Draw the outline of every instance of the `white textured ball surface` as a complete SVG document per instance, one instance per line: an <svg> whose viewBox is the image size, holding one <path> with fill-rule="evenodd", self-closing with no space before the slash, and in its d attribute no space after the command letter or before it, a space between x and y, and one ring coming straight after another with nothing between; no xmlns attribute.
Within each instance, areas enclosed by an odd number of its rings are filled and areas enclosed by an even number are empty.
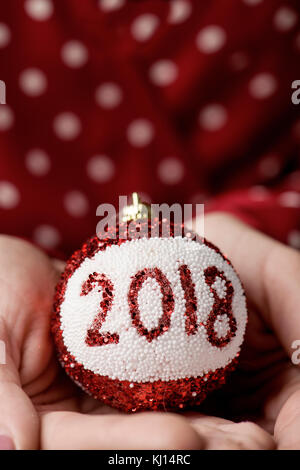
<svg viewBox="0 0 300 470"><path fill-rule="evenodd" d="M158 238L158 237L127 240L119 244L109 244L105 246L96 238L100 247L92 250L92 254L87 256L82 252L79 265L74 270L74 259L67 268L63 283L58 289L54 331L60 354L61 361L74 380L96 397L105 400L113 384L123 385L132 392L138 386L140 401L135 408L141 408L141 401L146 402L141 387L158 383L160 388L188 380L195 381L195 387L190 390L192 397L200 396L199 384L215 375L217 383L224 376L223 371L230 367L239 354L247 321L247 311L245 295L240 281L232 266L213 245L183 237Z"/></svg>

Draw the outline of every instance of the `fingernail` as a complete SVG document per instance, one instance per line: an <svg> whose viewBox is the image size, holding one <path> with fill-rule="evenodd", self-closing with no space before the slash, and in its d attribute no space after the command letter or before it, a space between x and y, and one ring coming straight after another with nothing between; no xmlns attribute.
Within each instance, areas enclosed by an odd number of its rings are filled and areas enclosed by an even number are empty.
<svg viewBox="0 0 300 470"><path fill-rule="evenodd" d="M3 435L0 435L0 451L3 450L13 450L15 449L14 444L11 438L7 436Z"/></svg>

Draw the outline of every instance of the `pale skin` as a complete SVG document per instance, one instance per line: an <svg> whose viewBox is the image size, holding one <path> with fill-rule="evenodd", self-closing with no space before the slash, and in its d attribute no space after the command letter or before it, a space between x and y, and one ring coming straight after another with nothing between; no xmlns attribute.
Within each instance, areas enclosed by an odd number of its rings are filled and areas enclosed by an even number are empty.
<svg viewBox="0 0 300 470"><path fill-rule="evenodd" d="M300 338L300 256L296 251L281 244L256 231L231 216L220 213L206 216L206 237L226 253L239 273L245 287L250 307L250 317L239 369L232 377L230 383L207 400L201 412L180 414L159 412L149 412L126 415L103 406L86 395L67 378L57 362L51 339L49 323L55 285L63 266L26 242L7 236L0 236L0 339L5 341L7 349L7 365L0 365L0 435L12 438L16 449L282 449L300 449L300 368L291 362L292 342Z"/></svg>

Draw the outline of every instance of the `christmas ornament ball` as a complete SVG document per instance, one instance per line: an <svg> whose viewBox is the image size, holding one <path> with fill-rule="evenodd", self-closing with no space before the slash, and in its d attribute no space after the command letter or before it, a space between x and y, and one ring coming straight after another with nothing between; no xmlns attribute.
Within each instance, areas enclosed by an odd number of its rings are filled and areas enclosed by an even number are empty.
<svg viewBox="0 0 300 470"><path fill-rule="evenodd" d="M180 236L176 235L176 226L156 220L145 220L139 221L123 222L108 230L109 235L104 238L92 237L70 259L57 287L52 322L52 329L60 361L66 372L78 385L95 398L110 406L129 412L151 409L175 410L198 405L206 398L208 393L224 384L229 374L236 366L247 322L247 311L245 295L240 281L230 262L214 245L185 231ZM169 229L169 237L161 236L164 228ZM158 236L151 236L153 228L159 230Z"/></svg>

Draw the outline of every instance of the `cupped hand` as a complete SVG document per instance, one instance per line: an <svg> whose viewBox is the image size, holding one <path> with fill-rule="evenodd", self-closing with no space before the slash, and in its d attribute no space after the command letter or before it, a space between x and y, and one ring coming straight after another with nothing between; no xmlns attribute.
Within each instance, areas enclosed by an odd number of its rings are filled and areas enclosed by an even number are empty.
<svg viewBox="0 0 300 470"><path fill-rule="evenodd" d="M50 334L50 320L54 291L62 266L50 260L47 256L27 242L7 236L0 236L0 340L6 345L6 364L0 365L0 449L128 449L201 448L203 444L200 436L185 418L173 414L161 413L142 413L135 415L126 415L107 408L89 397L70 381L57 361Z"/></svg>
<svg viewBox="0 0 300 470"><path fill-rule="evenodd" d="M292 361L292 357L297 358L297 354L293 348L292 344L300 338L300 254L295 250L278 242L247 226L232 216L220 213L208 215L205 230L206 237L218 246L229 257L243 282L248 300L249 318L247 330L238 368L225 387L213 394L203 405L203 411L237 421L248 419L273 435L277 449L300 449L300 367ZM203 418L195 417L195 421L200 426Z"/></svg>
<svg viewBox="0 0 300 470"><path fill-rule="evenodd" d="M297 409L300 385L299 369L290 362L291 344L297 338L299 301L297 290L300 262L296 252L271 240L229 216L218 214L207 216L205 236L226 252L241 276L251 305L250 320L240 368L234 375L229 385L209 399L200 412L181 414L151 412L126 415L107 408L87 396L69 380L57 363L50 334L50 318L54 290L61 268L40 251L25 242L5 236L0 237L1 264L0 269L0 339L6 343L7 355L6 365L0 365L0 447L10 446L4 436L12 437L15 448L30 449L210 449L272 449L276 445L280 448L297 448L298 428L300 424L300 413ZM275 428L275 440L271 437ZM202 414L206 407L208 415Z"/></svg>

